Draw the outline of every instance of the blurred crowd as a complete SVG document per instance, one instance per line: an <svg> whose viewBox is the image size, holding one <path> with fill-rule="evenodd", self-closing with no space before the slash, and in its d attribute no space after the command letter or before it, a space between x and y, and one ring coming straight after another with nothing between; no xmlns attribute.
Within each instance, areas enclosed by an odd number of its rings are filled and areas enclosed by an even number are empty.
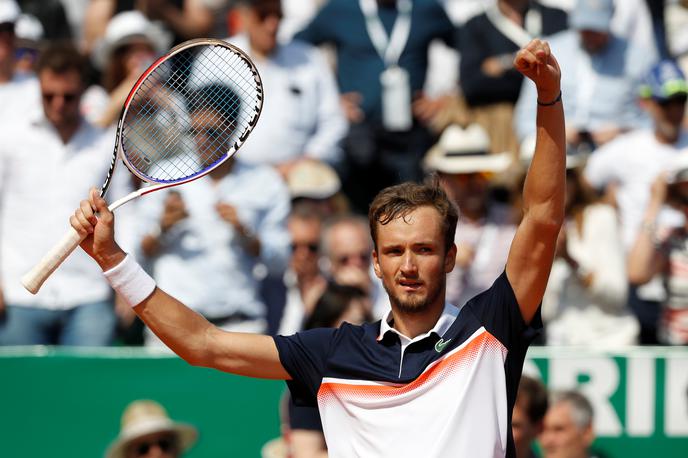
<svg viewBox="0 0 688 458"><path fill-rule="evenodd" d="M288 335L303 329L380 319L390 306L371 265L372 246L366 214L371 199L382 187L435 174L460 210L457 264L447 281L447 300L459 306L490 285L501 272L521 214L520 190L535 144L536 91L513 67L514 52L534 37L545 37L561 65L567 139L567 215L542 308L545 330L541 345L583 345L618 349L633 345L688 345L688 81L688 0L20 0L0 0L0 345L163 345L108 288L96 266L78 249L34 297L18 281L63 234L74 206L105 178L113 148L116 123L126 97L143 70L174 45L196 37L222 38L244 50L256 62L266 90L260 122L238 154L217 172L191 184L152 194L117 210L119 238L164 289L225 330ZM554 429L541 435L542 450L555 449L566 427L584 452L592 441L590 404L575 393L563 393L549 406ZM316 412L295 411L285 399L284 413L293 422L291 440L314 453L323 449L322 436L307 433L320 423ZM533 438L542 431L543 397L534 387L524 396L541 404L514 409L514 424ZM121 197L138 185L120 170L108 193L109 199ZM173 447L158 438L140 449Z"/></svg>
<svg viewBox="0 0 688 458"><path fill-rule="evenodd" d="M283 334L299 331L315 320L316 305L331 288L346 286L359 292L362 306L349 319L379 319L390 305L371 267L371 242L366 214L371 199L382 187L435 174L460 209L457 266L447 280L448 300L458 306L490 285L502 270L521 213L520 192L535 142L535 90L513 67L513 54L533 37L546 37L562 68L562 91L567 123L567 214L542 310L547 329L539 344L622 347L637 344L688 344L688 123L686 112L688 57L688 2L680 0L358 0L0 0L0 345L161 345L112 293L93 264L77 251L34 296L25 291L18 280L61 236L74 205L105 178L115 137L115 124L126 97L143 70L174 45L196 37L224 38L250 54L261 74L266 94L261 120L239 153L220 171L191 184L150 195L117 210L120 238L163 288L224 329ZM121 171L108 192L111 199L123 196L137 184Z"/></svg>

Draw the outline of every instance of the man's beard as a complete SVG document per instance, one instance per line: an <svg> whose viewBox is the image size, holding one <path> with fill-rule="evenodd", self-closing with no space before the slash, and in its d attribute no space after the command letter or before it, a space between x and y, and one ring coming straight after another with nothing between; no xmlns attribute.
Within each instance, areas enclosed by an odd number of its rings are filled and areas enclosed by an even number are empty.
<svg viewBox="0 0 688 458"><path fill-rule="evenodd" d="M444 289L446 280L442 280L433 291L428 291L428 295L424 297L420 297L413 295L408 299L402 299L394 294L391 287L388 287L383 281L383 286L389 297L391 303L395 305L401 312L409 314L415 314L424 312L440 295Z"/></svg>

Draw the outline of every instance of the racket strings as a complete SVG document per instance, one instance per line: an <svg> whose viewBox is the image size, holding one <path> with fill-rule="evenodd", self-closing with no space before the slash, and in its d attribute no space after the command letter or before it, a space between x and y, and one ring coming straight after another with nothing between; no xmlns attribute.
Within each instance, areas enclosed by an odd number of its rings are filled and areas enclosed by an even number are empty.
<svg viewBox="0 0 688 458"><path fill-rule="evenodd" d="M132 98L122 126L122 149L131 167L149 181L162 182L185 181L215 166L235 151L255 122L262 99L262 91L252 68L240 55L222 45L192 47L179 52L153 69L139 86Z"/></svg>

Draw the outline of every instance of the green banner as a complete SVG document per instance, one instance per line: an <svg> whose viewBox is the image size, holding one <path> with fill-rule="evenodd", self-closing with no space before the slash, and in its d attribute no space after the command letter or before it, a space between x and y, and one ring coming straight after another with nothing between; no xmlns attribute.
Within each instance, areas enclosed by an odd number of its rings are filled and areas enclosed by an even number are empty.
<svg viewBox="0 0 688 458"><path fill-rule="evenodd" d="M100 457L118 432L121 411L133 399L153 399L163 404L174 419L194 424L200 431L200 441L187 458L259 457L262 444L279 435L278 403L284 388L283 382L254 380L190 366L173 355L154 353L138 348L114 348L94 350L34 347L28 348L0 348L0 456L10 458L81 457ZM589 397L595 409L596 451L608 458L644 458L650 456L666 458L688 458L688 348L650 348L638 347L621 352L610 352L565 348L531 348L524 372L540 376L551 388L562 389L577 388Z"/></svg>

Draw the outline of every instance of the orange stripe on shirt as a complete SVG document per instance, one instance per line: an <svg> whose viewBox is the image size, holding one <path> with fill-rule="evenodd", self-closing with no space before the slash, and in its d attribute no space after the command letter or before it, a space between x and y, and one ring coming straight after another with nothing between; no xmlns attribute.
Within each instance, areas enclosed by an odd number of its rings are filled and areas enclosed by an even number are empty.
<svg viewBox="0 0 688 458"><path fill-rule="evenodd" d="M400 386L378 385L362 385L333 382L322 382L317 397L333 395L357 395L381 397L391 397L404 394L417 389L434 379L445 375L455 367L469 364L475 359L481 348L487 346L502 350L504 345L488 332L484 331L461 349L441 359L410 383Z"/></svg>

